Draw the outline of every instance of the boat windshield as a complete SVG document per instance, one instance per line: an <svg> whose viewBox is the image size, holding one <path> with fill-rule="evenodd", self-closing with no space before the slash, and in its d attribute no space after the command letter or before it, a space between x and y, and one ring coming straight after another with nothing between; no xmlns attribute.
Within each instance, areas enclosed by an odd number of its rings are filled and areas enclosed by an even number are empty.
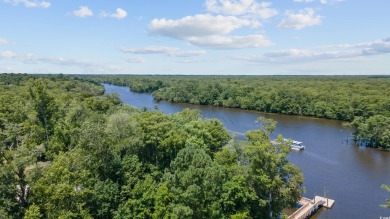
<svg viewBox="0 0 390 219"><path fill-rule="evenodd" d="M294 144L292 145L297 145L302 146L302 142L295 141L291 142Z"/></svg>

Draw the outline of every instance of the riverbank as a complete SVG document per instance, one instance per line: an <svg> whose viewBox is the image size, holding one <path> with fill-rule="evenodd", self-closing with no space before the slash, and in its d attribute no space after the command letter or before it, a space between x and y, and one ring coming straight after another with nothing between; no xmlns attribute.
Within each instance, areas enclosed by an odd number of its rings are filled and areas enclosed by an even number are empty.
<svg viewBox="0 0 390 219"><path fill-rule="evenodd" d="M363 76L121 76L85 76L97 82L103 82L130 87L135 92L152 92L155 101L167 101L173 103L185 103L198 105L217 106L229 108L236 108L269 113L330 119L345 121L355 130L354 139L370 147L378 147L384 150L390 150L390 78L382 78Z"/></svg>
<svg viewBox="0 0 390 219"><path fill-rule="evenodd" d="M307 192L305 196L310 197L314 195L323 194L325 186L328 195L338 201L331 210L322 209L319 214L314 217L318 219L335 218L377 218L386 214L388 210L380 207L388 197L387 192L380 188L382 184L390 183L389 165L390 167L390 154L369 148L359 147L352 143L344 141L352 134L352 129L343 126L341 121L263 113L252 111L230 108L185 104L176 104L163 101L155 102L151 94L131 92L129 88L105 84L106 93L117 92L123 102L138 108L145 107L153 109L156 103L160 112L171 114L187 108L200 110L204 118L217 118L223 123L226 129L241 133L258 128L254 121L260 116L274 120L278 122L275 132L271 137L276 138L277 134L281 134L285 137L294 139L304 142L306 148L303 153L290 153L288 159L302 170L305 178L304 183Z"/></svg>

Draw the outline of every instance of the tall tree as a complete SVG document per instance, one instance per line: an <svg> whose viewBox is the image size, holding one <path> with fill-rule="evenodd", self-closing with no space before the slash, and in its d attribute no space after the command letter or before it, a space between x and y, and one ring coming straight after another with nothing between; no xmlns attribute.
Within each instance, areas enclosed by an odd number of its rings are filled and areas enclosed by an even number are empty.
<svg viewBox="0 0 390 219"><path fill-rule="evenodd" d="M187 140L186 147L179 152L176 158L171 164L171 171L164 176L167 180L169 186L174 198L173 205L171 207L171 213L180 212L185 209L187 213L191 213L191 218L217 218L222 216L219 198L221 196L222 186L225 179L225 172L222 166L213 161L209 155L205 152L202 140L193 137Z"/></svg>
<svg viewBox="0 0 390 219"><path fill-rule="evenodd" d="M51 95L48 94L47 89L45 85L43 80L36 80L33 87L30 87L30 96L33 102L34 108L37 114L37 117L39 121L41 126L45 129L45 137L46 145L48 145L51 136L54 130L54 123L53 119L57 109L54 99Z"/></svg>
<svg viewBox="0 0 390 219"><path fill-rule="evenodd" d="M46 218L57 218L61 217L66 218L71 217L78 218L82 217L87 218L92 218L91 213L91 209L88 205L92 200L94 190L94 186L97 181L94 172L93 167L96 166L92 164L88 154L80 150L75 150L71 152L61 153L56 156L52 164L45 169L40 178L31 184L31 201L41 207L41 211Z"/></svg>
<svg viewBox="0 0 390 219"><path fill-rule="evenodd" d="M247 134L250 143L244 148L244 157L249 160L249 167L250 171L249 178L251 184L258 198L256 206L251 209L252 210L251 215L262 218L276 218L283 208L296 206L295 205L304 191L303 186L303 177L299 169L287 161L287 156L290 150L288 144L281 142L282 137L280 135L279 140L280 144L272 145L269 140L269 136L277 123L269 120L260 119L263 121L262 126L259 130L251 131Z"/></svg>

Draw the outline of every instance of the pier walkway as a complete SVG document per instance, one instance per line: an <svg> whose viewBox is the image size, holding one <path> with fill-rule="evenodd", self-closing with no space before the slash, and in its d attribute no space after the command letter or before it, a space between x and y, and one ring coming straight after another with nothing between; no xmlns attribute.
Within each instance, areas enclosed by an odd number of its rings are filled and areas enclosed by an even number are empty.
<svg viewBox="0 0 390 219"><path fill-rule="evenodd" d="M320 207L324 207L330 209L333 205L335 201L331 199L322 197L320 196L315 196L313 200L304 197L303 196L299 202L299 204L303 206L289 216L288 215L288 219L302 219L309 218L314 214L317 212Z"/></svg>

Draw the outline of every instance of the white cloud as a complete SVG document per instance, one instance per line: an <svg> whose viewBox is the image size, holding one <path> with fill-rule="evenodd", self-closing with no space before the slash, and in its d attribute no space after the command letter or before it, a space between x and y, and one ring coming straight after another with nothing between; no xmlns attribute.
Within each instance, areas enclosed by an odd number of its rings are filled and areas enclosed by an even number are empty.
<svg viewBox="0 0 390 219"><path fill-rule="evenodd" d="M18 60L24 63L29 64L42 64L40 63L47 64L60 65L78 67L88 72L98 72L105 73L116 72L121 69L117 66L104 64L100 62L87 60L70 58L56 57L49 57L41 56L34 54L27 54L17 57Z"/></svg>
<svg viewBox="0 0 390 219"><path fill-rule="evenodd" d="M198 56L206 54L206 51L201 50L195 51L183 51L179 48L175 47L159 46L148 46L150 47L132 48L122 48L119 50L126 53L141 54L162 54L170 56L181 57L189 57Z"/></svg>
<svg viewBox="0 0 390 219"><path fill-rule="evenodd" d="M39 62L37 61L40 57L36 55L28 53L28 54L23 55L17 58L22 62L28 64L35 64Z"/></svg>
<svg viewBox="0 0 390 219"><path fill-rule="evenodd" d="M78 10L74 10L73 13L74 16L79 17L86 17L93 16L93 14L92 10L91 10L86 6L80 6Z"/></svg>
<svg viewBox="0 0 390 219"><path fill-rule="evenodd" d="M24 7L33 8L49 8L51 5L51 3L46 1L28 0L4 0L4 2L16 5L23 4L26 6Z"/></svg>
<svg viewBox="0 0 390 219"><path fill-rule="evenodd" d="M173 52L179 50L178 48L174 47L156 46L148 46L150 47L134 48L122 48L119 50L126 53L143 54L165 54Z"/></svg>
<svg viewBox="0 0 390 219"><path fill-rule="evenodd" d="M104 17L110 17L118 19L125 19L123 18L127 17L127 13L124 9L120 8L117 8L115 13L109 14L111 13L103 12L102 11L101 16Z"/></svg>
<svg viewBox="0 0 390 219"><path fill-rule="evenodd" d="M120 8L117 8L116 13L112 14L111 16L118 19L122 19L126 17L127 16L127 12L124 10Z"/></svg>
<svg viewBox="0 0 390 219"><path fill-rule="evenodd" d="M246 26L253 26L254 22L247 19L243 19L232 16L222 16L220 15L216 16L208 14L200 14L193 16L188 16L177 20L155 19L149 24L149 29L152 33L177 39L185 40L191 43L191 44L203 47L217 49L231 49L254 48L273 44L262 35L232 36L226 35L233 31Z"/></svg>
<svg viewBox="0 0 390 219"><path fill-rule="evenodd" d="M386 38L384 39L372 42L356 44L355 48L362 48L362 55L370 55L389 54L390 52L390 38Z"/></svg>
<svg viewBox="0 0 390 219"><path fill-rule="evenodd" d="M205 5L207 10L211 12L225 14L225 15L246 16L254 17L263 19L267 19L272 17L278 14L277 10L273 8L270 8L272 4L271 2L263 2L259 3L255 0L206 0Z"/></svg>
<svg viewBox="0 0 390 219"><path fill-rule="evenodd" d="M14 52L10 51L2 51L4 52L0 52L0 58L12 58L16 56Z"/></svg>
<svg viewBox="0 0 390 219"><path fill-rule="evenodd" d="M101 61L85 60L86 59L70 58L58 57L42 56L38 55L29 53L22 55L18 55L13 52L9 51L0 52L0 59L4 58L5 59L12 59L21 62L25 64L39 64L40 67L43 64L47 64L63 66L76 67L82 69L86 73L101 73L120 72L121 68L115 65L99 62Z"/></svg>
<svg viewBox="0 0 390 219"><path fill-rule="evenodd" d="M344 49L362 49L366 54L383 53L390 53L390 37L379 40L370 42L366 42L354 44L345 44L337 45L325 46L322 48L327 49L331 49L335 48Z"/></svg>
<svg viewBox="0 0 390 219"><path fill-rule="evenodd" d="M1 66L0 68L0 72L4 73L8 73L21 72L17 70L18 69L12 66Z"/></svg>
<svg viewBox="0 0 390 219"><path fill-rule="evenodd" d="M251 62L264 63L290 63L305 62L316 61L331 60L338 61L349 60L353 60L356 58L361 58L369 56L378 55L390 54L390 37L385 39L369 42L354 44L334 45L330 46L326 46L313 49L301 50L303 49L293 49L283 50L265 53L261 55L254 56L240 57L232 57L235 59L243 60Z"/></svg>
<svg viewBox="0 0 390 219"><path fill-rule="evenodd" d="M0 45L4 45L9 44L9 41L7 39L3 38L0 37Z"/></svg>
<svg viewBox="0 0 390 219"><path fill-rule="evenodd" d="M344 1L345 0L318 0L318 1L322 4L333 4ZM312 2L317 1L317 0L292 0L295 2L303 2L308 3Z"/></svg>
<svg viewBox="0 0 390 219"><path fill-rule="evenodd" d="M216 16L208 14L199 14L194 16L188 16L177 20L165 19L153 19L149 25L149 29L152 33L170 37L178 39L187 39L191 37L203 37L213 35L222 34L226 34L231 32L244 26L250 26L252 22L246 19L242 19L232 16L222 16L220 15Z"/></svg>
<svg viewBox="0 0 390 219"><path fill-rule="evenodd" d="M142 57L129 57L124 59L126 60L126 61L130 63L144 63L147 61Z"/></svg>
<svg viewBox="0 0 390 219"><path fill-rule="evenodd" d="M207 53L206 51L202 50L197 50L195 51L179 51L173 54L172 55L172 56L181 57L191 57L203 55Z"/></svg>
<svg viewBox="0 0 390 219"><path fill-rule="evenodd" d="M333 4L344 1L345 0L320 0L320 3L323 4Z"/></svg>
<svg viewBox="0 0 390 219"><path fill-rule="evenodd" d="M270 60L291 61L304 61L311 60L309 61L316 60L324 60L333 59L346 58L355 57L359 55L359 51L325 51L305 50L291 49L289 50L279 51L267 53L264 54L264 57L269 59Z"/></svg>
<svg viewBox="0 0 390 219"><path fill-rule="evenodd" d="M321 24L322 18L321 16L315 14L315 13L314 9L310 8L305 8L307 9L302 10L298 13L294 14L295 13L287 12L286 15L287 17L281 21L278 26L280 28L293 28L297 30L300 30L306 27L313 26Z"/></svg>
<svg viewBox="0 0 390 219"><path fill-rule="evenodd" d="M316 0L292 0L295 2L313 2Z"/></svg>
<svg viewBox="0 0 390 219"><path fill-rule="evenodd" d="M228 36L218 35L214 35L212 36L200 38L194 38L190 39L191 44L197 45L203 47L215 49L235 49L254 48L273 45L271 44L273 43L269 40L263 35L258 35L236 36Z"/></svg>
<svg viewBox="0 0 390 219"><path fill-rule="evenodd" d="M185 63L186 64L191 63L195 63L204 62L202 60L194 59L181 59L183 60L178 60L179 63Z"/></svg>
<svg viewBox="0 0 390 219"><path fill-rule="evenodd" d="M266 53L262 55L258 55L246 57L232 57L235 59L242 60L250 62L263 63L273 64L278 63L292 63L307 62L329 60L341 60L347 58L357 57L361 55L361 53L357 51L322 51L306 50L294 49L285 50L277 51Z"/></svg>

